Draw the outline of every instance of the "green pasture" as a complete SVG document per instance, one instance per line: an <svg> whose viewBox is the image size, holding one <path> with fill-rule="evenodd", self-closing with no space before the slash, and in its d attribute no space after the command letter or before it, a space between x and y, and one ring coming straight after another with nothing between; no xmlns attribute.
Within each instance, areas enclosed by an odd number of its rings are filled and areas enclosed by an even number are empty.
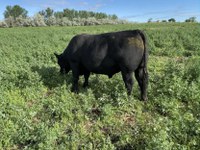
<svg viewBox="0 0 200 150"><path fill-rule="evenodd" d="M103 149L101 150L122 149L134 149L141 150L145 149L154 150L200 150L200 24L196 23L146 23L144 24L135 24L92 26L56 27L0 28L0 149L11 150L31 149L52 150ZM65 49L71 38L77 34L86 33L94 34L124 30L132 30L139 29L144 30L148 38L149 60L148 64L149 76L148 98L147 102L140 101L139 90L137 82L134 83L134 87L131 97L127 96L123 81L120 73L115 75L110 80L107 76L92 74L89 80L89 88L86 89L82 88L83 80L82 76L79 82L80 92L78 95L70 92L72 75L71 72L64 76L59 76L59 67L54 56L54 52L61 53Z"/></svg>

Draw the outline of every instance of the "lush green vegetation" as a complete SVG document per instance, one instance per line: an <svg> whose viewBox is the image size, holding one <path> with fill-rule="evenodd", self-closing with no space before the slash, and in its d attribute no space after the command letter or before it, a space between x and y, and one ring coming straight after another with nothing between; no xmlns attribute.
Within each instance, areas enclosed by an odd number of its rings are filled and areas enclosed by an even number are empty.
<svg viewBox="0 0 200 150"><path fill-rule="evenodd" d="M100 149L156 149L161 150L182 149L200 149L200 36L200 26L196 23L152 23L148 24L110 25L103 26L77 27L55 27L25 28L10 28L0 29L0 130L0 149ZM111 79L103 75L92 75L90 78L90 86L87 90L80 87L80 93L77 95L70 92L71 82L71 73L65 76L60 76L56 59L53 54L56 51L61 53L74 35L82 33L100 33L127 29L141 29L146 32L149 42L149 49L150 53L148 66L149 70L150 80L148 91L149 102L143 102L139 100L139 92L137 82L134 86L134 90L131 97L127 97L120 73L116 75ZM81 78L80 85L81 87L84 79Z"/></svg>

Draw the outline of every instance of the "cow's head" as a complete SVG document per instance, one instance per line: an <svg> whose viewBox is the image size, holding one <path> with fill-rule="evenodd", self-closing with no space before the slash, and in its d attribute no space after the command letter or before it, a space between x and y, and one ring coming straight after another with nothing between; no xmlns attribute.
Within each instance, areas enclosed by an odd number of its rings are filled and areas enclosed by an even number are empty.
<svg viewBox="0 0 200 150"><path fill-rule="evenodd" d="M67 60L67 59L64 58L62 54L59 55L55 53L53 54L55 55L57 59L57 63L59 64L60 68L60 72L61 74L68 73L70 70L70 66Z"/></svg>

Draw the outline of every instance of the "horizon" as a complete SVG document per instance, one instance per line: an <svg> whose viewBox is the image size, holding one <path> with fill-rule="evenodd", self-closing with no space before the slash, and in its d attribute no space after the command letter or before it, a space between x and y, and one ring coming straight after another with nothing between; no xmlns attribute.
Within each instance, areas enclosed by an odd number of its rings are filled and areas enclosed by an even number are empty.
<svg viewBox="0 0 200 150"><path fill-rule="evenodd" d="M0 20L4 20L4 13L6 9L6 6L11 6L18 5L28 11L28 16L33 17L37 13L42 10L44 10L49 7L55 11L53 12L62 11L66 8L70 9L74 9L78 11L81 10L106 13L106 14L111 15L115 14L120 19L126 20L132 22L147 22L151 17L153 22L159 20L159 21L166 20L173 18L178 22L183 22L187 19L191 17L196 17L196 21L200 22L200 11L199 7L200 5L200 1L196 0L170 0L166 1L156 0L149 1L147 0L139 1L131 0L127 0L125 3L124 0L74 0L76 1L70 0L60 0L56 1L50 0L43 0L42 2L38 0L33 1L29 0L21 0L9 1L4 0L0 2Z"/></svg>

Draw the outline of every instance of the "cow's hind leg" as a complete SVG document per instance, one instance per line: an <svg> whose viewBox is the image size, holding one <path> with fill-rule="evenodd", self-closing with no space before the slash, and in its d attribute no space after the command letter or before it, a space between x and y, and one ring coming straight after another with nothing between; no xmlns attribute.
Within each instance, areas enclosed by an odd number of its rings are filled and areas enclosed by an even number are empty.
<svg viewBox="0 0 200 150"><path fill-rule="evenodd" d="M145 101L147 100L147 93L148 79L148 74L147 69L143 67L139 67L135 72L135 76L138 82L140 88L141 94L141 99Z"/></svg>
<svg viewBox="0 0 200 150"><path fill-rule="evenodd" d="M85 80L83 86L85 89L89 84L88 83L89 75L90 77L90 72L85 72L84 75Z"/></svg>
<svg viewBox="0 0 200 150"><path fill-rule="evenodd" d="M125 86L127 90L127 94L130 95L132 90L133 82L132 74L134 74L132 72L122 71L121 74L122 72L122 77L125 84Z"/></svg>
<svg viewBox="0 0 200 150"><path fill-rule="evenodd" d="M71 88L72 92L78 93L78 87L79 73L79 65L75 63L71 65L73 78L72 89Z"/></svg>

